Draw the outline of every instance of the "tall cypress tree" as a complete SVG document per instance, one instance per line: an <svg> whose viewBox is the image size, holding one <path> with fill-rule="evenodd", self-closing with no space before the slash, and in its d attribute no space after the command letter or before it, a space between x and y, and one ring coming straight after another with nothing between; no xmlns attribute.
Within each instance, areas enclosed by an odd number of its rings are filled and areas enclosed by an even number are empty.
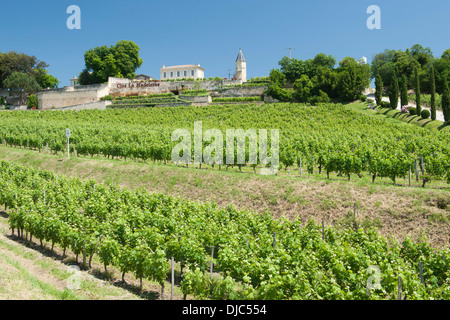
<svg viewBox="0 0 450 320"><path fill-rule="evenodd" d="M431 118L432 120L436 120L436 94L435 75L434 67L435 66L431 65L431 72L430 76L431 86Z"/></svg>
<svg viewBox="0 0 450 320"><path fill-rule="evenodd" d="M389 90L390 108L393 109L397 109L399 97L399 86L397 76L395 71L394 70L392 77L391 84Z"/></svg>
<svg viewBox="0 0 450 320"><path fill-rule="evenodd" d="M377 74L375 81L376 90L375 95L376 102L377 106L381 106L383 90L383 82L380 74Z"/></svg>
<svg viewBox="0 0 450 320"><path fill-rule="evenodd" d="M408 105L409 100L408 102L407 83L407 79L405 75L403 73L402 77L401 88L401 106L405 106Z"/></svg>
<svg viewBox="0 0 450 320"><path fill-rule="evenodd" d="M415 71L415 91L416 95L417 115L419 115L420 117L421 111L421 105L420 86L420 81L418 68L416 68Z"/></svg>
<svg viewBox="0 0 450 320"><path fill-rule="evenodd" d="M448 124L450 124L450 93L448 85L447 76L448 78L448 73L446 73L444 77L444 90L442 96L442 106L444 117L444 121Z"/></svg>

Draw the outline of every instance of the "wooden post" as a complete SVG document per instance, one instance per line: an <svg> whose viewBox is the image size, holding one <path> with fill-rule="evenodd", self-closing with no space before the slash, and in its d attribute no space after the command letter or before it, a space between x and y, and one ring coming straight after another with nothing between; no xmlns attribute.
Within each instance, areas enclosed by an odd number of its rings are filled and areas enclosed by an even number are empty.
<svg viewBox="0 0 450 320"><path fill-rule="evenodd" d="M300 178L302 175L302 160L300 155L299 160L299 168Z"/></svg>
<svg viewBox="0 0 450 320"><path fill-rule="evenodd" d="M355 201L354 206L354 218L356 222L356 209L357 205Z"/></svg>
<svg viewBox="0 0 450 320"><path fill-rule="evenodd" d="M412 170L410 165L409 172L409 188L411 185L411 178Z"/></svg>
<svg viewBox="0 0 450 320"><path fill-rule="evenodd" d="M173 300L174 290L174 257L172 257L171 260L171 300Z"/></svg>
<svg viewBox="0 0 450 320"><path fill-rule="evenodd" d="M246 245L249 246L249 239L247 237L246 241Z"/></svg>
<svg viewBox="0 0 450 320"><path fill-rule="evenodd" d="M322 239L324 242L324 220L322 220Z"/></svg>

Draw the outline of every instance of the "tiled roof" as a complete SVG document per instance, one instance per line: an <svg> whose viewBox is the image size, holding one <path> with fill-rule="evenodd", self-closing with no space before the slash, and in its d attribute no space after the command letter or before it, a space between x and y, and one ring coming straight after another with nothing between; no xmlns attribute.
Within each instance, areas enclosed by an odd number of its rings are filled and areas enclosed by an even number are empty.
<svg viewBox="0 0 450 320"><path fill-rule="evenodd" d="M174 69L181 68L194 67L199 68L204 70L205 69L198 66L199 65L195 65L189 64L191 65L183 65L171 66L160 68L163 69Z"/></svg>

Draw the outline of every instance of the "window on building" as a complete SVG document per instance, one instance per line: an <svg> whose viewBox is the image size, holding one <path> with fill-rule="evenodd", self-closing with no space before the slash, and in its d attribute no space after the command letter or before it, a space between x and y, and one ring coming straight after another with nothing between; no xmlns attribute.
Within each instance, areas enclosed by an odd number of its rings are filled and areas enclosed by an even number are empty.
<svg viewBox="0 0 450 320"><path fill-rule="evenodd" d="M180 77L180 71L177 71L177 77Z"/></svg>
<svg viewBox="0 0 450 320"><path fill-rule="evenodd" d="M163 74L164 79L165 78L167 78L167 73L165 71Z"/></svg>
<svg viewBox="0 0 450 320"><path fill-rule="evenodd" d="M187 77L187 71L184 71L183 74L184 77Z"/></svg>
<svg viewBox="0 0 450 320"><path fill-rule="evenodd" d="M174 76L174 72L170 72L170 77L173 78Z"/></svg>
<svg viewBox="0 0 450 320"><path fill-rule="evenodd" d="M191 70L191 76L195 76L195 70Z"/></svg>

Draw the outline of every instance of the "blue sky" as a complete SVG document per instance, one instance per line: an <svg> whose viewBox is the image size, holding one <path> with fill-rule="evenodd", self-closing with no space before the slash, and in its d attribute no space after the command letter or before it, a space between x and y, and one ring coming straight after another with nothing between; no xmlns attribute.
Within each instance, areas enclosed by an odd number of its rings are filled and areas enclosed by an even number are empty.
<svg viewBox="0 0 450 320"><path fill-rule="evenodd" d="M120 40L131 40L139 45L144 63L137 73L144 73L158 78L161 65L194 64L200 63L205 69L206 77L228 77L228 69L234 70L234 62L241 46L247 61L248 77L266 76L288 52L285 48L293 47L292 57L300 59L312 58L318 53L332 54L339 60L347 56L358 58L366 56L370 62L373 55L387 49L405 49L417 43L431 48L435 56L440 56L450 45L448 34L450 27L450 0L411 1L401 0L318 0L312 1L292 0L220 0L162 1L146 0L76 0L28 1L19 0L2 2L0 25L0 52L17 51L33 55L49 64L49 71L62 82L61 86L69 85L69 79L78 74L84 67L84 52L93 47L114 44ZM81 8L82 30L68 30L65 22L69 16L66 12L68 5L77 5ZM381 9L381 30L370 30L365 26L369 16L366 12L369 5L378 5Z"/></svg>

